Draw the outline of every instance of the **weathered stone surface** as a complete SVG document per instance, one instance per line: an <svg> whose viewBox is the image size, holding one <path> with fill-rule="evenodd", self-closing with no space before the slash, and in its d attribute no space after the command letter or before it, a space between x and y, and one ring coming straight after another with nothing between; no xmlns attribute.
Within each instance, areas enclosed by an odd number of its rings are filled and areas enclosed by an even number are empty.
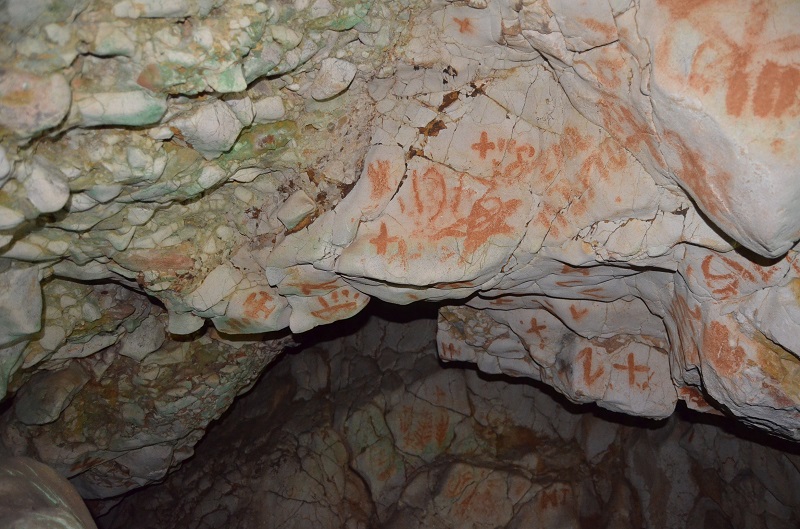
<svg viewBox="0 0 800 529"><path fill-rule="evenodd" d="M792 527L800 511L800 475L794 465L798 456L735 437L720 428L675 417L643 427L610 422L579 408L568 411L548 394L527 384L510 384L508 379L488 380L475 371L438 366L433 355L435 328L433 320L399 321L360 318L357 332L318 343L275 366L198 447L196 457L160 485L132 495L99 521L107 528L126 527L133 523L155 527L204 526L337 527L438 528L491 527L515 529L533 527L714 527L717 519L743 528Z"/></svg>
<svg viewBox="0 0 800 529"><path fill-rule="evenodd" d="M320 67L319 71L311 86L310 95L316 100L320 101L332 98L345 90L353 80L357 71L356 65L340 59L334 58L327 58L322 61Z"/></svg>
<svg viewBox="0 0 800 529"><path fill-rule="evenodd" d="M25 176L20 178L26 191L27 198L40 213L52 213L62 209L70 198L70 191L63 174L55 167L34 162L27 170Z"/></svg>
<svg viewBox="0 0 800 529"><path fill-rule="evenodd" d="M255 116L254 118L256 122L261 123L277 121L283 118L286 113L283 99L279 96L268 96L270 97L265 97L253 103L253 108Z"/></svg>
<svg viewBox="0 0 800 529"><path fill-rule="evenodd" d="M39 282L39 270L35 267L14 266L6 262L0 262L0 266L3 271L0 275L0 291L4 293L0 298L0 347L34 334L41 328L42 301L41 289Z"/></svg>
<svg viewBox="0 0 800 529"><path fill-rule="evenodd" d="M166 101L162 98L156 97L143 91L134 91L130 92L108 93L76 94L75 107L80 116L80 125L85 126L111 125L134 126L150 125L159 121L167 109Z"/></svg>
<svg viewBox="0 0 800 529"><path fill-rule="evenodd" d="M49 405L46 425L25 425L3 407L9 448L41 458L76 481L84 494L104 499L158 479L187 456L202 430L283 346L250 335L287 329L297 334L358 314L372 297L397 304L439 302L438 353L441 360L474 363L480 370L542 381L575 402L651 418L667 418L681 402L698 411L725 415L784 438L800 440L800 230L798 53L799 11L793 2L745 0L689 3L669 0L627 2L474 0L463 2L324 0L309 2L107 1L4 2L0 12L0 204L0 398L12 400L41 376L78 366L92 377L63 410ZM403 501L420 509L438 509L439 492L464 469L455 464L424 472ZM103 410L127 410L112 448L107 418L75 407L94 398ZM162 367L192 351L220 360L194 363L192 375ZM471 475L476 487L517 476L485 464ZM515 503L512 512L568 525L569 519ZM340 500L355 492L344 487L319 493ZM425 459L435 444L408 450ZM187 393L208 386L207 402ZM179 423L172 428L151 420L155 415ZM399 415L389 413L386 428L398 428ZM110 387L129 400L118 403Z"/></svg>
<svg viewBox="0 0 800 529"><path fill-rule="evenodd" d="M163 309L153 306L145 297L121 286L83 284L59 280L51 281L45 292L44 335L31 341L17 354L21 357L9 374L11 393L15 393L14 407L2 417L0 440L14 455L27 455L48 464L70 480L84 498L106 498L157 481L192 454L192 448L208 425L228 407L236 395L256 379L262 370L288 343L286 339L260 340L254 335L248 340L227 341L212 330L191 340L177 341L164 334L168 316Z"/></svg>
<svg viewBox="0 0 800 529"><path fill-rule="evenodd" d="M29 458L4 458L0 459L0 520L4 527L26 529L44 529L54 527L69 529L96 529L96 526L80 497L65 479L49 467Z"/></svg>
<svg viewBox="0 0 800 529"><path fill-rule="evenodd" d="M294 229L299 223L316 209L316 203L301 190L299 190L289 197L276 214L278 218L284 225L288 229Z"/></svg>
<svg viewBox="0 0 800 529"><path fill-rule="evenodd" d="M741 2L737 13L708 6L687 7L678 3L663 2L644 5L637 17L643 20L640 31L647 32L647 54L653 59L650 86L654 108L654 128L663 139L661 148L666 163L681 184L720 227L748 248L771 257L780 257L795 244L800 234L800 214L797 210L796 166L798 151L789 147L798 133L800 109L797 94L791 90L800 80L800 48L784 44L796 38L800 12L792 3L765 4L758 2ZM679 44L680 35L692 35L690 45ZM725 11L722 17L708 15Z"/></svg>
<svg viewBox="0 0 800 529"><path fill-rule="evenodd" d="M14 134L24 138L56 126L63 120L70 108L71 91L67 80L60 74L41 76L13 69L2 69L0 73L0 126Z"/></svg>
<svg viewBox="0 0 800 529"><path fill-rule="evenodd" d="M189 146L196 150L208 159L213 159L231 148L242 129L242 125L229 106L221 101L215 101L207 105L204 105L192 111L187 115L179 117L171 121L171 126Z"/></svg>
<svg viewBox="0 0 800 529"><path fill-rule="evenodd" d="M4 183L11 171L11 163L8 158L6 149L0 145L0 183Z"/></svg>
<svg viewBox="0 0 800 529"><path fill-rule="evenodd" d="M47 424L57 420L63 411L71 402L74 397L86 384L90 379L89 375L78 363L71 363L67 368L58 371L37 373L18 393L14 403L14 410L16 418L22 423L30 426Z"/></svg>
<svg viewBox="0 0 800 529"><path fill-rule="evenodd" d="M166 338L165 330L162 322L154 315L150 315L137 327L128 335L127 339L122 342L122 346L119 351L120 355L129 357L141 362L146 356L160 348Z"/></svg>

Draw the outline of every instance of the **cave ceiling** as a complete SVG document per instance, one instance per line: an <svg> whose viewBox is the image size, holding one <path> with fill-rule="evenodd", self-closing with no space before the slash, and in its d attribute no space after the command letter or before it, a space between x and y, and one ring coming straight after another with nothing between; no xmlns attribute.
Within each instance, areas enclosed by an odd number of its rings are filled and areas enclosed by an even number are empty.
<svg viewBox="0 0 800 529"><path fill-rule="evenodd" d="M800 440L800 39L800 8L795 1L565 0L303 0L270 2L207 0L6 0L0 8L0 238L0 397L6 395L1 440L13 453L34 455L72 479L83 498L108 498L161 479L191 452L204 431L297 335L356 315L374 298L396 305L437 304L436 353L442 361L473 363L480 371L541 381L576 403L594 403L613 412L656 419L670 417L679 402L699 412L725 416L787 440Z"/></svg>

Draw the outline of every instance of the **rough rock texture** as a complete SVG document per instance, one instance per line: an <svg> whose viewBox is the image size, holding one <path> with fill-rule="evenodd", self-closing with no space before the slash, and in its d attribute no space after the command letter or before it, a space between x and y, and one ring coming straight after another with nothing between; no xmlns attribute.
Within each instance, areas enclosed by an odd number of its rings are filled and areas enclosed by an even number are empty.
<svg viewBox="0 0 800 529"><path fill-rule="evenodd" d="M672 417L668 421L635 427L608 420L576 406L569 412L562 402L528 384L512 384L508 378L490 380L475 371L437 365L434 354L435 320L392 322L371 318L354 334L333 338L286 358L259 381L252 393L240 400L199 445L196 456L159 486L131 495L99 523L104 527L269 528L520 528L637 527L670 528L701 527L793 528L800 517L800 456L741 439L717 427Z"/></svg>
<svg viewBox="0 0 800 529"><path fill-rule="evenodd" d="M28 458L0 458L0 521L3 527L18 529L46 529L50 528L75 529L97 529L89 512L74 488L70 486L69 482L52 469L43 464Z"/></svg>
<svg viewBox="0 0 800 529"><path fill-rule="evenodd" d="M503 0L289 0L278 2L207 0L7 0L0 5L0 282L0 378L2 441L15 454L34 455L71 479L86 498L109 498L161 478L189 455L204 429L288 342L281 330L298 333L358 314L373 296L399 305L426 300L442 302L437 336L440 359L474 362L482 371L538 379L575 401L651 418L670 417L678 400L701 412L722 413L785 439L800 440L800 187L798 183L800 118L800 8L795 0L631 1Z"/></svg>
<svg viewBox="0 0 800 529"><path fill-rule="evenodd" d="M89 285L52 278L45 290L46 321L59 322L45 326L39 339L31 341L24 350L21 369L10 390L17 390L11 407L0 418L0 441L14 454L35 457L68 478L85 499L114 496L162 479L167 471L191 455L195 443L202 437L205 427L224 412L237 394L249 388L264 368L290 341L286 338L258 341L252 335L246 340L221 337L214 329L190 339L177 339L164 332L168 324L165 311L140 294L118 285Z"/></svg>

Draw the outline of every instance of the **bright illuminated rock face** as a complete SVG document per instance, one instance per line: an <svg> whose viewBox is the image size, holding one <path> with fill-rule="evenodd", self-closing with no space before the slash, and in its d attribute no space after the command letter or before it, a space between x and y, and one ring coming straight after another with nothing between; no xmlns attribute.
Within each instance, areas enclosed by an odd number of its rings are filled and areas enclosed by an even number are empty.
<svg viewBox="0 0 800 529"><path fill-rule="evenodd" d="M668 417L680 399L699 411L728 414L779 436L800 440L800 184L799 10L795 1L599 2L494 0L459 2L325 0L284 2L9 2L0 7L0 34L9 45L0 50L0 286L0 388L20 398L4 416L4 441L16 453L32 453L71 476L85 496L108 497L160 478L188 453L205 428L282 348L285 338L257 344L251 335L287 329L297 333L356 315L373 296L399 305L427 300L445 303L439 314L438 353L441 359L474 362L481 370L542 380L573 400L645 417ZM123 411L118 428L79 404L89 401ZM37 402L24 387L53 379L66 385Z"/></svg>

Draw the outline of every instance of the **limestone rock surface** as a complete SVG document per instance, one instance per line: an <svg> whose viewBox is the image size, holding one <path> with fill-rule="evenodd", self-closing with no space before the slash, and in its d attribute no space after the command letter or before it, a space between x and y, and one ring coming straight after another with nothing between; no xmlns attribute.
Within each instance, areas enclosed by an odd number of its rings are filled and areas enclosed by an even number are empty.
<svg viewBox="0 0 800 529"><path fill-rule="evenodd" d="M28 458L9 458L5 457L0 460L0 520L4 527L26 529L44 529L56 527L67 529L97 529L89 512L74 488L61 476L52 469L43 464Z"/></svg>
<svg viewBox="0 0 800 529"><path fill-rule="evenodd" d="M188 341L164 335L168 324L166 313L143 296L121 286L107 285L93 286L55 279L50 283L44 303L49 316L39 339L31 341L18 353L22 371L13 379L10 391L15 394L12 408L0 418L0 443L15 455L31 457L45 463L70 480L84 498L108 498L157 481L193 453L193 445L201 438L208 424L222 414L238 394L249 387L266 365L280 353L289 340L277 337L265 341L254 335L243 339L228 339L212 329Z"/></svg>
<svg viewBox="0 0 800 529"><path fill-rule="evenodd" d="M792 0L581 2L561 0L290 0L278 2L207 0L35 1L9 0L0 4L0 299L0 437L12 453L34 455L70 478L85 498L110 498L162 478L188 456L205 429L289 342L288 331L297 334L359 314L373 297L395 304L438 303L437 354L441 360L546 383L572 401L648 418L668 418L680 402L703 413L722 414L785 439L800 441L800 91L800 7ZM421 474L415 490L435 491L466 471L457 464ZM470 480L511 483L515 477L489 466L477 469ZM364 490L343 488L324 492L339 499ZM36 395L51 377L64 387ZM333 439L331 461L346 464Z"/></svg>
<svg viewBox="0 0 800 529"><path fill-rule="evenodd" d="M160 485L129 496L99 522L104 527L227 527L414 528L658 527L662 528L715 527L794 528L800 512L798 455L736 437L721 428L676 417L644 428L607 420L584 409L568 409L552 395L530 385L490 379L476 371L438 365L434 356L436 325L434 319L388 321L361 317L354 333L335 335L289 357L269 371L198 446L197 456Z"/></svg>

